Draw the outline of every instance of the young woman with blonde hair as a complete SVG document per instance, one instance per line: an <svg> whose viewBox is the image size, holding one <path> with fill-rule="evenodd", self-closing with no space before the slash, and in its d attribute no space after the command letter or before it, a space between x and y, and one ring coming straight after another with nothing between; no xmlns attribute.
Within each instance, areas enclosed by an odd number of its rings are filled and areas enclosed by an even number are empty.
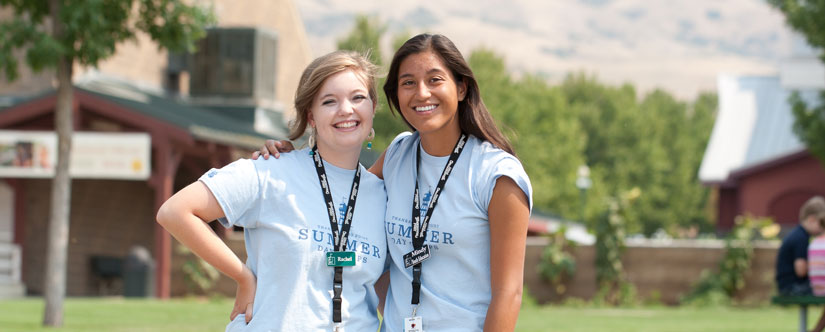
<svg viewBox="0 0 825 332"><path fill-rule="evenodd" d="M275 160L238 160L220 169L211 170L166 201L158 212L157 221L184 245L239 284L227 331L375 331L379 328L376 312L378 300L373 286L384 270L387 248L383 227L386 195L382 180L367 171L358 161L363 141L371 135L376 96L373 65L360 55L348 52L334 52L314 60L303 73L295 97L297 118L291 127L290 139L301 137L310 126L313 145ZM243 226L248 259L245 265L205 224L216 219L226 227Z"/></svg>

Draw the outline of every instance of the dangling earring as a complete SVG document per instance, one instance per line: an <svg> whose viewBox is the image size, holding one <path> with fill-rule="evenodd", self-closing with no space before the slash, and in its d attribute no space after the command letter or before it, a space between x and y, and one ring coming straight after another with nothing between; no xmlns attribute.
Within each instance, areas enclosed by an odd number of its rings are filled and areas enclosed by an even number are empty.
<svg viewBox="0 0 825 332"><path fill-rule="evenodd" d="M315 146L315 134L314 130L310 130L309 133L308 144L310 148L309 153L309 155L313 155L314 153L313 149Z"/></svg>
<svg viewBox="0 0 825 332"><path fill-rule="evenodd" d="M371 150L372 148L372 141L375 137L375 132L373 128L372 127L369 135L367 138L368 142L367 143L367 150Z"/></svg>

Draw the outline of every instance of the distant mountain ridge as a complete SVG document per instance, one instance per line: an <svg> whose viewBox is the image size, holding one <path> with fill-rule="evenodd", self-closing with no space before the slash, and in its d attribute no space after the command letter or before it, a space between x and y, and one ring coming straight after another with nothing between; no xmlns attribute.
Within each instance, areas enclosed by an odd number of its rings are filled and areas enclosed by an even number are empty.
<svg viewBox="0 0 825 332"><path fill-rule="evenodd" d="M600 80L614 84L632 82L642 93L660 87L682 98L693 99L699 92L715 90L716 78L720 72L739 74L773 74L779 60L790 56L793 42L792 32L784 25L783 16L761 0L698 1L676 0L562 0L550 1L528 0L503 1L481 0L471 2L457 1L361 1L304 0L296 2L305 25L312 50L316 56L335 49L335 41L350 31L355 14L376 15L387 25L389 37L400 31L442 33L451 38L465 54L480 46L489 47L505 57L509 68L515 73L537 73L553 81L562 79L567 73L581 71L596 75ZM387 39L385 47L385 56L391 55Z"/></svg>

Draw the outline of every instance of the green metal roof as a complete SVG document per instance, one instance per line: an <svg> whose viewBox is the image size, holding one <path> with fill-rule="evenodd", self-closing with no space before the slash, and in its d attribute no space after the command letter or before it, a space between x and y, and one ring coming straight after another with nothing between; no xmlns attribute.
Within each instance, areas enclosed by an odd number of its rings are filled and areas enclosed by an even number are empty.
<svg viewBox="0 0 825 332"><path fill-rule="evenodd" d="M14 95L4 95L0 96L0 112L12 107L18 105L45 97L55 93L55 89L49 89L51 90L44 91L31 95L22 96Z"/></svg>
<svg viewBox="0 0 825 332"><path fill-rule="evenodd" d="M199 139L231 145L253 148L258 148L263 145L264 139L273 138L255 131L251 122L243 122L231 117L218 114L214 111L189 105L172 97L161 96L136 90L124 93L109 91L94 90L83 87L77 89L93 95L181 128Z"/></svg>
<svg viewBox="0 0 825 332"><path fill-rule="evenodd" d="M194 106L178 98L144 90L124 82L103 80L96 80L78 84L74 87L80 91L183 129L199 140L207 141L236 146L256 149L263 145L264 141L271 138L281 139L286 137L286 130L281 123L276 123L274 127L281 132L273 135L256 132L253 124L254 118L249 118L248 114L255 111L255 107L231 107L224 110ZM34 96L22 98L13 96L5 97L6 105L0 105L0 112L29 101L52 95L57 92L53 89ZM225 113L242 110L247 116L239 116Z"/></svg>

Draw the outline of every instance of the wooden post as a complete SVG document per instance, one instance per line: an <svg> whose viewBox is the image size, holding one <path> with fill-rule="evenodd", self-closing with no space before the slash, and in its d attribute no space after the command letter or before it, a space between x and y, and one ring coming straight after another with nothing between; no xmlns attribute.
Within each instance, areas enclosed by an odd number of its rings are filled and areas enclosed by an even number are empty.
<svg viewBox="0 0 825 332"><path fill-rule="evenodd" d="M153 135L153 139L156 143L156 152L155 156L156 160L154 173L150 181L155 190L155 212L157 212L162 204L173 194L173 189L175 176L181 157L181 153L173 149L168 139L159 135ZM154 222L155 228L155 259L156 263L155 278L155 296L159 298L165 299L170 297L171 289L171 259L172 255L171 240L170 234L158 224Z"/></svg>

